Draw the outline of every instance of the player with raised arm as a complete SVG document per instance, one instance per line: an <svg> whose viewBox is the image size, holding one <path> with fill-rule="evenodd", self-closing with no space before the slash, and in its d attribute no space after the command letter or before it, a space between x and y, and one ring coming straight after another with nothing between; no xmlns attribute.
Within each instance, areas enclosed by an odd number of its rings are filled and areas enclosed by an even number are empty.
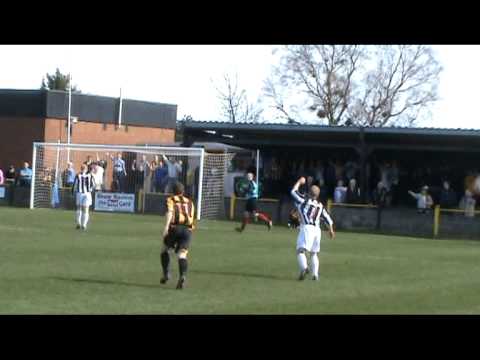
<svg viewBox="0 0 480 360"><path fill-rule="evenodd" d="M247 201L242 222L241 227L235 229L239 232L242 232L245 228L251 217L256 221L258 216L265 223L270 231L272 227L272 221L268 215L264 213L257 211L258 188L258 184L254 181L254 177L253 173L249 172L247 174L248 186L246 194Z"/></svg>
<svg viewBox="0 0 480 360"><path fill-rule="evenodd" d="M167 211L165 227L163 233L164 244L161 253L161 263L163 272L163 276L159 283L164 284L170 279L169 268L170 261L169 250L173 249L178 256L179 274L179 278L176 289L183 289L184 287L188 265L187 256L194 226L194 205L191 199L184 196L184 187L182 183L176 182L173 187L174 195L167 198Z"/></svg>
<svg viewBox="0 0 480 360"><path fill-rule="evenodd" d="M86 230L89 219L89 208L92 203L92 193L95 188L95 182L94 178L92 174L87 172L88 167L85 163L81 165L81 171L75 177L72 189L72 193L75 197L76 205L76 217L77 229Z"/></svg>
<svg viewBox="0 0 480 360"><path fill-rule="evenodd" d="M168 157L163 154L162 153L162 157L164 161L164 162L167 166L168 175L167 179L167 183L165 188L165 192L167 193L171 193L174 185L176 182L179 176L182 172L182 167L183 163L180 159L180 161L175 160L171 161Z"/></svg>
<svg viewBox="0 0 480 360"><path fill-rule="evenodd" d="M317 255L320 250L321 231L320 224L320 220L325 220L329 226L329 233L331 238L335 238L335 233L333 227L333 221L327 211L319 200L320 192L320 188L313 184L306 195L301 194L298 190L301 185L305 184L306 181L304 177L301 177L292 188L291 193L298 211L300 220L300 228L297 240L296 251L297 249L297 258L300 270L299 280L304 280L308 271L308 265L306 252L310 253L312 276L312 280L318 280L319 274L319 260Z"/></svg>

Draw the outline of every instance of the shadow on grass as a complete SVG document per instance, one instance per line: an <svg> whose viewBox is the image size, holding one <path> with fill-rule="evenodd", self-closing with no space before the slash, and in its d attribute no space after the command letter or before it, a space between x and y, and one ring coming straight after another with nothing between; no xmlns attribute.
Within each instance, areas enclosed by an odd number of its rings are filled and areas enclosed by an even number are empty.
<svg viewBox="0 0 480 360"><path fill-rule="evenodd" d="M294 280L294 278L281 277L272 275L264 274L254 274L250 273L232 272L214 271L196 270L192 270L188 272L199 274L229 276L250 277L274 280L289 281Z"/></svg>
<svg viewBox="0 0 480 360"><path fill-rule="evenodd" d="M173 288L165 287L159 284L158 285L150 284L141 284L126 282L109 280L95 279L76 278L54 277L50 277L50 279L65 281L75 282L82 283L101 284L110 285L118 285L134 287L148 288L152 288L166 290L174 290Z"/></svg>

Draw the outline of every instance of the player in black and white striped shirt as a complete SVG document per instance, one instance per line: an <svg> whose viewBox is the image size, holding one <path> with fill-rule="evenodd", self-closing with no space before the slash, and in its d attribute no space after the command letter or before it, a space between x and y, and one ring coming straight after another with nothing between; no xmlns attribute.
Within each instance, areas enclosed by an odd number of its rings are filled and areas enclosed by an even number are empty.
<svg viewBox="0 0 480 360"><path fill-rule="evenodd" d="M92 174L87 172L87 165L82 163L80 172L75 176L74 183L72 188L72 192L75 196L76 202L76 217L77 229L81 229L86 230L89 218L89 208L92 203L92 193L95 188L95 182L94 178Z"/></svg>
<svg viewBox="0 0 480 360"><path fill-rule="evenodd" d="M304 177L301 177L291 190L291 194L294 199L299 215L300 225L300 229L297 241L297 258L300 269L300 275L299 280L304 280L308 270L308 264L305 252L309 251L311 255L312 275L314 280L318 280L319 260L317 255L320 250L321 231L320 224L321 220L328 222L330 235L334 239L335 233L333 229L333 221L327 211L319 200L320 192L320 188L315 185L311 186L306 195L300 194L298 190L301 185L305 184L306 181Z"/></svg>

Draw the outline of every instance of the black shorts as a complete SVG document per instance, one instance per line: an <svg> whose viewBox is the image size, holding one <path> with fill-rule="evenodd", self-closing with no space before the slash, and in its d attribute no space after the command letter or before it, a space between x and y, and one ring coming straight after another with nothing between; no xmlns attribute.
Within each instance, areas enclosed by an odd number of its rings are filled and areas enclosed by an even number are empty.
<svg viewBox="0 0 480 360"><path fill-rule="evenodd" d="M257 199L255 198L251 198L247 200L246 205L246 211L251 213L252 212L256 212L257 210Z"/></svg>
<svg viewBox="0 0 480 360"><path fill-rule="evenodd" d="M164 243L167 248L171 249L175 249L175 253L182 249L188 250L191 241L192 231L188 227L180 225L171 228L167 235L164 239Z"/></svg>

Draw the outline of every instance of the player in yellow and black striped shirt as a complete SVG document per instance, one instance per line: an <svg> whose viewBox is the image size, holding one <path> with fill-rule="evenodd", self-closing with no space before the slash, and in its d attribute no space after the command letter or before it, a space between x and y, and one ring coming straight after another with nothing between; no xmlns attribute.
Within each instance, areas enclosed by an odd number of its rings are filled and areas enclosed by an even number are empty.
<svg viewBox="0 0 480 360"><path fill-rule="evenodd" d="M170 279L169 270L169 265L170 261L169 250L174 249L178 257L179 271L180 275L177 285L177 289L183 289L188 265L187 256L193 230L195 225L194 218L195 212L193 202L188 198L184 196L184 185L178 182L174 186L174 196L167 198L167 211L165 228L163 232L164 244L161 254L161 261L163 272L163 276L159 283L164 284Z"/></svg>

